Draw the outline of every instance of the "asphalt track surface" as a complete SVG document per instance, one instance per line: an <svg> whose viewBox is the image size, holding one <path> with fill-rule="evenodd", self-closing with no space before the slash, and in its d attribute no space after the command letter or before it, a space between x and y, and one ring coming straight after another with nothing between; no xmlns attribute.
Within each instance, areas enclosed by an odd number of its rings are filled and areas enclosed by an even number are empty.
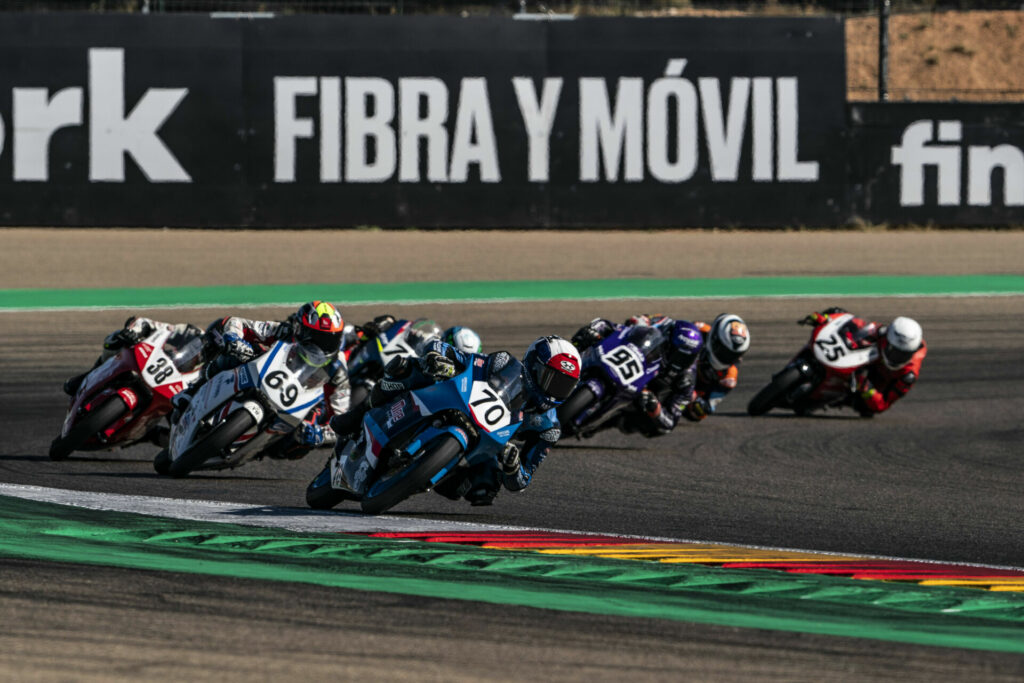
<svg viewBox="0 0 1024 683"><path fill-rule="evenodd" d="M792 321L833 301L767 300L548 303L406 307L392 312L467 324L481 332L487 350L521 350L540 333L568 334L598 314L619 320L640 309L702 319L728 309L746 318L754 338L736 389L713 418L653 441L607 433L588 441L561 444L539 470L535 483L520 495L501 494L492 508L469 508L426 494L395 508L395 514L502 524L644 535L1024 567L1024 467L1021 463L1024 297L844 300L844 306L879 320L909 312L923 324L930 349L918 387L889 413L867 421L839 411L805 419L783 414L747 418L745 403L806 339L807 330ZM577 614L222 578L7 560L0 562L0 669L23 679L270 679L310 675L417 680L541 679L665 680L757 678L767 680L963 679L1020 680L1024 667L1020 656L791 633ZM91 364L103 335L121 324L124 312L61 313L59 336L52 317L11 312L0 317L0 480L71 489L303 507L303 487L323 464L320 455L297 462L257 462L231 472L201 474L178 481L156 477L147 446L51 463L45 452L62 419L61 380ZM158 317L206 322L220 310L153 312ZM356 321L373 316L381 309L350 308L345 314ZM256 310L249 315L279 317L282 309Z"/></svg>

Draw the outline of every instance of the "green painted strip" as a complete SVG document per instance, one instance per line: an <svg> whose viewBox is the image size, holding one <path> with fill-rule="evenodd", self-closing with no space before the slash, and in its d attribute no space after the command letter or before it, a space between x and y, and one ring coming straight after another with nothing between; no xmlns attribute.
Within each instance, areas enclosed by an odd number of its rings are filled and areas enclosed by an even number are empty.
<svg viewBox="0 0 1024 683"><path fill-rule="evenodd" d="M922 644L1024 653L1024 595L961 589L927 589L914 584L863 582L838 577L788 574L764 570L732 570L696 565L648 563L582 557L545 555L442 544L410 543L347 535L313 535L224 524L199 523L70 507L0 496L0 556L316 584L326 586L600 614L652 618L879 639Z"/></svg>
<svg viewBox="0 0 1024 683"><path fill-rule="evenodd" d="M91 308L141 308L191 306L292 305L311 299L329 300L340 304L403 303L433 303L475 301L521 301L598 299L771 297L1020 295L1024 293L1024 275L957 275L953 276L870 276L577 280L495 281L404 283L341 283L192 287L106 289L0 289L0 310Z"/></svg>

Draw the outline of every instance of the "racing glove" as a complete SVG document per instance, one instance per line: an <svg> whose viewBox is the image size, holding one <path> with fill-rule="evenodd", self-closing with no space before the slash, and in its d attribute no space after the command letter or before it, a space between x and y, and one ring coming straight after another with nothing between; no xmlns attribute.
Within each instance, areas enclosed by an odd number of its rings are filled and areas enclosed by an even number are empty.
<svg viewBox="0 0 1024 683"><path fill-rule="evenodd" d="M577 331L571 339L571 343L580 350L584 350L599 342L602 338L599 331L590 326L586 326Z"/></svg>
<svg viewBox="0 0 1024 683"><path fill-rule="evenodd" d="M280 323L279 324L275 337L279 340L284 340L291 339L295 331L295 327L290 318Z"/></svg>
<svg viewBox="0 0 1024 683"><path fill-rule="evenodd" d="M658 397L651 391L646 389L637 395L636 402L639 409L645 413L648 417L655 418L661 413L662 407Z"/></svg>
<svg viewBox="0 0 1024 683"><path fill-rule="evenodd" d="M823 323L828 319L827 315L815 312L797 321L797 324L803 325L816 326Z"/></svg>
<svg viewBox="0 0 1024 683"><path fill-rule="evenodd" d="M453 377L455 374L455 364L453 360L444 355L435 351L428 351L420 360L420 368L423 374L431 378L435 381L439 381Z"/></svg>
<svg viewBox="0 0 1024 683"><path fill-rule="evenodd" d="M505 474L511 475L517 472L520 468L520 450L514 443L510 442L506 444L500 458L502 469Z"/></svg>
<svg viewBox="0 0 1024 683"><path fill-rule="evenodd" d="M293 434L293 439L300 444L312 448L325 447L333 445L337 439L335 432L329 427L319 425L314 423L304 422L296 428Z"/></svg>
<svg viewBox="0 0 1024 683"><path fill-rule="evenodd" d="M684 416L691 421L699 421L705 419L708 415L710 411L706 399L698 397L689 403L684 412Z"/></svg>
<svg viewBox="0 0 1024 683"><path fill-rule="evenodd" d="M249 343L232 333L229 333L223 336L223 341L225 353L242 362L246 362L254 358L256 354L254 349Z"/></svg>
<svg viewBox="0 0 1024 683"><path fill-rule="evenodd" d="M362 327L363 332L367 335L373 337L379 336L383 332L387 330L395 321L394 317L388 314L375 317L372 321L365 323Z"/></svg>

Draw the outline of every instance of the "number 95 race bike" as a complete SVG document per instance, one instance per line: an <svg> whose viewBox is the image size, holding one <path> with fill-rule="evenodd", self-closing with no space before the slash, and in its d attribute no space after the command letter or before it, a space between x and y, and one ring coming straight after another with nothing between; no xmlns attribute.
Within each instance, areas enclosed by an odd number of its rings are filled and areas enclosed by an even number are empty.
<svg viewBox="0 0 1024 683"><path fill-rule="evenodd" d="M82 381L70 405L59 436L51 444L49 455L52 460L64 460L74 451L93 451L110 449L116 446L125 447L144 441L153 440L154 432L161 429L160 423L172 410L170 399L198 377L204 358L204 346L200 335L163 326L133 345L125 347L92 370Z"/></svg>
<svg viewBox="0 0 1024 683"><path fill-rule="evenodd" d="M659 373L666 340L659 328L644 326L628 326L612 334L583 353L583 368L580 381L573 393L557 410L563 434L587 438L602 429L611 427L623 410L631 406L636 396Z"/></svg>
<svg viewBox="0 0 1024 683"><path fill-rule="evenodd" d="M758 392L748 404L748 413L754 416L761 415L775 408L791 409L801 416L817 409L846 405L856 386L857 371L878 359L878 349L869 338L874 329L857 325L852 314L846 314L831 316L813 330L809 341L782 371L774 375L770 383Z"/></svg>
<svg viewBox="0 0 1024 683"><path fill-rule="evenodd" d="M307 487L306 501L314 509L330 508L347 499L360 501L363 512L377 514L386 511L412 495L429 490L460 467L469 467L497 459L522 423L525 398L520 361L510 357L504 367L494 367L481 356L475 356L466 369L452 378L426 387L403 393L389 404L366 412L359 435L339 445L323 470Z"/></svg>
<svg viewBox="0 0 1024 683"><path fill-rule="evenodd" d="M168 448L160 452L153 461L157 473L182 477L197 469L203 470L234 468L254 458L262 457L291 436L297 426L314 413L323 401L323 387L329 380L326 368L329 362L322 350L313 344L279 341L266 353L239 367L218 373L199 389L182 415L172 425Z"/></svg>

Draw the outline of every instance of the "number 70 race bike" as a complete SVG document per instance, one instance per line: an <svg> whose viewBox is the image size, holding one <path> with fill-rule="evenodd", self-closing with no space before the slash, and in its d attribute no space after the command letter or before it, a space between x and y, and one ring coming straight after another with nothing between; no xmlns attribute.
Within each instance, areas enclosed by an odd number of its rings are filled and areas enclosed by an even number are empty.
<svg viewBox="0 0 1024 683"><path fill-rule="evenodd" d="M307 488L306 501L314 509L330 508L347 499L360 501L362 510L372 514L384 512L412 495L429 490L459 468L496 460L521 425L525 400L520 362L507 355L508 363L501 367L483 356L473 355L467 368L452 378L429 386L401 394L389 404L366 412L359 435L345 442L340 442L325 467Z"/></svg>
<svg viewBox="0 0 1024 683"><path fill-rule="evenodd" d="M851 313L831 317L813 330L809 341L784 369L774 375L771 382L757 393L748 404L748 413L755 416L763 414L774 408L788 408L802 415L817 409L844 405L856 386L856 374L858 370L874 362L878 357L878 348L867 338L873 329L858 326Z"/></svg>
<svg viewBox="0 0 1024 683"><path fill-rule="evenodd" d="M658 374L666 340L659 328L644 326L624 327L583 352L583 368L580 381L573 393L557 410L563 434L588 437L600 430L611 426L624 409L631 406L636 395Z"/></svg>
<svg viewBox="0 0 1024 683"><path fill-rule="evenodd" d="M51 444L49 455L52 460L64 460L74 451L92 451L109 449L117 446L126 447L152 438L155 430L161 429L160 423L172 410L170 399L198 377L203 360L203 341L197 333L177 331L168 326L162 326L134 345L125 347L95 368L84 378L71 402L59 436Z"/></svg>
<svg viewBox="0 0 1024 683"><path fill-rule="evenodd" d="M323 388L329 379L327 372L328 359L321 349L311 344L279 341L265 353L240 367L219 372L198 390L186 409L172 426L168 448L160 452L153 461L157 473L182 477L197 469L217 469L234 468L249 460L268 454L272 448L284 445L283 439L291 436L297 426L323 403Z"/></svg>

